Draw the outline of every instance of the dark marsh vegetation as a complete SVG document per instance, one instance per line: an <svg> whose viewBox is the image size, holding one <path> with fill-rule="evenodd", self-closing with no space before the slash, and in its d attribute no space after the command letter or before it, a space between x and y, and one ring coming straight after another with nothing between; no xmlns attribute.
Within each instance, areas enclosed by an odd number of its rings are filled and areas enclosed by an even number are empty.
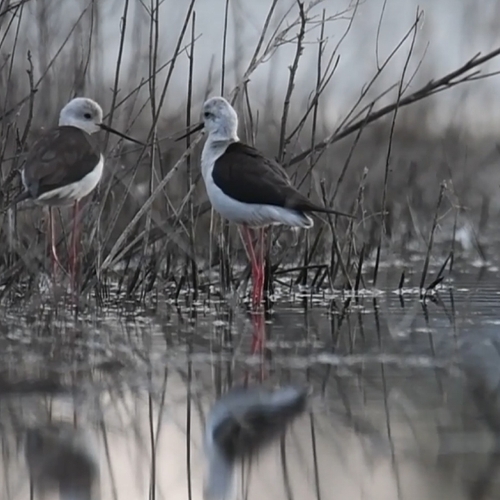
<svg viewBox="0 0 500 500"><path fill-rule="evenodd" d="M248 278L245 256L235 228L230 228L211 212L199 172L200 137L175 144L174 137L198 120L203 97L222 93L233 101L241 117L240 136L282 162L296 184L315 200L355 214L355 220L320 219L308 233L274 229L267 287L275 283L349 289L376 285L379 263L397 259L407 263L411 255L423 256L418 269L406 269L407 274L418 270L417 282L426 287L437 277L427 277L428 263L451 266L464 247L457 243L457 231L465 235L466 259L489 259L481 241L489 236L488 228L498 211L487 173L498 154L496 142L469 136L455 124L439 134L431 133L432 109L448 91L460 99L459 88L473 89L489 76L487 63L498 55L496 50L468 57L450 71L421 74L427 54L421 30L426 13L417 9L399 41L383 56L375 38L377 66L371 77L351 93L358 96L348 109L335 90L342 78L343 44L363 12L364 3L351 2L339 7L327 2L271 2L258 7L263 14L259 32L244 40L238 37L245 8L237 2L226 2L220 14L223 28L218 41L208 40L218 49L204 75L195 68L208 65L199 55L207 20L199 16L195 0L181 4L118 2L69 2L65 6L49 1L5 1L0 2L1 105L0 258L0 290L12 296L27 295L38 289L48 267L44 210L26 203L13 210L6 210L20 187L19 171L29 146L43 129L56 124L59 111L70 98L83 94L97 100L106 112L106 122L148 143L144 149L108 136L101 137L106 153L105 175L98 190L86 201L82 219L84 229L80 286L84 292L103 298L109 291L144 296L153 291L176 295L182 290L224 290ZM59 210L60 248L65 255L70 210ZM277 93L273 65L282 64L285 53L288 70ZM376 21L380 38L384 25L384 8ZM169 23L168 9L175 9L178 24ZM386 86L388 70L399 78ZM265 69L267 82L253 81Z"/></svg>

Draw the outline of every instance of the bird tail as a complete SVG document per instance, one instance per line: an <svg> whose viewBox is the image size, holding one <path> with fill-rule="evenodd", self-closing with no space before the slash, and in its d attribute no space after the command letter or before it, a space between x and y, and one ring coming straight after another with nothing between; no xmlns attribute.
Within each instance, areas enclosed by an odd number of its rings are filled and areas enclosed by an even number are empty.
<svg viewBox="0 0 500 500"><path fill-rule="evenodd" d="M346 213L332 208L319 205L313 202L308 198L297 192L289 207L302 212L308 213L314 212L323 213L327 213L339 216L342 216L350 218L355 218L355 215Z"/></svg>
<svg viewBox="0 0 500 500"><path fill-rule="evenodd" d="M355 215L336 210L328 207L324 207L319 205L313 204L312 204L306 209L303 210L305 211L322 213L326 213L334 215L346 217L351 218L355 218Z"/></svg>

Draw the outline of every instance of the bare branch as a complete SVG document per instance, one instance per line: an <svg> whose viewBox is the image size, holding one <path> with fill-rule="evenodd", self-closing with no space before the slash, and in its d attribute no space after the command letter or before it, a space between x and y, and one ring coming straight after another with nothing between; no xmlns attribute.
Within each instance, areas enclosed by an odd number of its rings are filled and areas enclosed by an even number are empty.
<svg viewBox="0 0 500 500"><path fill-rule="evenodd" d="M436 80L431 80L417 91L403 98L376 111L369 112L367 116L333 134L329 137L318 143L313 147L293 157L287 164L292 165L307 159L312 153L323 151L332 144L337 142L355 132L365 124L373 123L384 116L394 111L397 107L401 108L417 102L437 93L467 82L477 80L477 72L473 73L474 79L469 75L459 78L464 75L472 69L479 67L500 55L500 47L482 56L479 53L457 69Z"/></svg>

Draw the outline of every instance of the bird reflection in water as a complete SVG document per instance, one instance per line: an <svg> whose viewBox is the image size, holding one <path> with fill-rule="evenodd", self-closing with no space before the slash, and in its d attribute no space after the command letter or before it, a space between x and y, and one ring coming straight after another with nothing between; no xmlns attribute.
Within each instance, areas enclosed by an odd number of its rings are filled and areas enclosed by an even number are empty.
<svg viewBox="0 0 500 500"><path fill-rule="evenodd" d="M88 433L81 429L76 429L69 422L52 422L48 425L28 429L26 433L25 452L30 478L30 499L35 498L35 493L39 499L58 489L60 500L93 500L98 498L99 468L95 449Z"/></svg>
<svg viewBox="0 0 500 500"><path fill-rule="evenodd" d="M236 495L236 465L243 459L251 458L268 445L282 436L290 423L306 409L308 394L306 390L290 386L271 391L262 387L246 388L235 388L223 396L215 403L208 416L205 431L205 453L207 469L204 491L205 500L233 500Z"/></svg>

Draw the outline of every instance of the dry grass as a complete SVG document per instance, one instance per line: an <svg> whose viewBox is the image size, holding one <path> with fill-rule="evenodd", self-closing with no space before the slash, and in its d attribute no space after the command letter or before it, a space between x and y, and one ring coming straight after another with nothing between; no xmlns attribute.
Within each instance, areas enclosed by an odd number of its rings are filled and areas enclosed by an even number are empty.
<svg viewBox="0 0 500 500"><path fill-rule="evenodd" d="M249 273L236 271L235 263L245 261L233 227L228 231L210 211L198 169L201 138L186 144L175 143L171 137L197 119L202 96L226 93L241 115L241 137L282 161L297 185L316 200L356 214L356 220L320 220L308 234L274 230L271 269L278 279L315 286L360 287L362 262L375 263L374 283L380 261L415 254L444 256L458 252L454 234L462 224L473 224L473 246L485 258L479 239L500 208L489 203L494 194L489 167L497 160L496 144L480 144L454 129L443 138L426 133L426 115L441 97L438 93L465 82L474 87L481 65L498 54L493 52L483 58L474 57L454 73L430 75L429 83L416 90L411 84L420 63L414 52L423 13L419 12L401 40L369 81L360 85L360 99L332 130L323 102L341 56L343 35L334 43L324 37L325 26L338 22L343 34L347 34L360 6L354 2L340 14L326 4L293 3L287 13L273 0L249 61L227 61L227 38L224 31L220 41L222 64L202 81L194 79L198 45L202 43L203 21L196 17L196 1L184 5L183 25L171 26L161 12L161 2L152 0L141 5L124 1L121 28L112 82L103 78L106 2L76 2L78 17L63 24L53 2L0 1L0 159L1 163L0 204L4 209L20 187L19 170L30 144L48 124L55 124L58 110L74 95L86 95L99 101L108 114L106 121L149 144L142 150L102 136L107 158L106 172L100 187L85 204L81 287L102 296L108 285L118 283L118 291L144 296L173 282L174 294L184 287L205 289L215 275L224 284L239 284ZM38 277L48 265L42 209L27 205L0 214L0 290L12 296L37 290ZM281 47L292 47L288 80L280 105L274 102L271 78L267 90L267 106L256 110L250 89L253 74L279 56ZM310 51L313 37L316 62L313 91L309 94L296 82L305 47ZM403 55L399 83L381 90L379 85L385 66ZM185 93L180 95L171 85L179 66L187 69ZM61 210L61 251L64 255L69 214ZM241 21L228 8L224 25L235 30ZM164 29L176 30L168 47L161 46L160 35ZM36 21L32 39L20 35ZM172 100L182 105L166 107Z"/></svg>

